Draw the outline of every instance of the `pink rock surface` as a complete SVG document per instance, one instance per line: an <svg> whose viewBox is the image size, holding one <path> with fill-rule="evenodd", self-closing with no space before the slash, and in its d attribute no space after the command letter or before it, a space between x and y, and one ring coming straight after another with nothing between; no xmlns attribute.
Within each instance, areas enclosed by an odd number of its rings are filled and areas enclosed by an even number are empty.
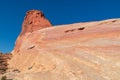
<svg viewBox="0 0 120 80"><path fill-rule="evenodd" d="M66 25L62 25L53 27L43 28L45 29L36 30L31 33L31 31L27 30L25 31L25 35L20 35L17 40L17 46L19 41L20 46L15 48L12 53L13 55L12 59L9 62L9 69L12 70L17 69L21 71L15 78L15 79L20 80L119 80L120 78L120 19L109 19L111 20L98 21L94 22L78 23ZM23 36L23 38L19 38L21 37ZM19 51L15 51L18 50L19 48Z"/></svg>

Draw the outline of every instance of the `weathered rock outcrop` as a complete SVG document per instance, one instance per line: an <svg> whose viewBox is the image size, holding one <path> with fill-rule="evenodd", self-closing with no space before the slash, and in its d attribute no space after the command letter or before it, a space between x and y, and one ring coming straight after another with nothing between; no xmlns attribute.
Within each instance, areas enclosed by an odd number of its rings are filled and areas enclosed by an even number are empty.
<svg viewBox="0 0 120 80"><path fill-rule="evenodd" d="M21 34L17 40L16 46L13 52L12 51L13 56L11 60L9 62L9 69L11 69L11 71L16 70L20 70L19 74L15 77L15 79L20 80L119 80L120 78L120 19L109 19L111 20L98 21L94 22L78 23L74 24L66 25L51 27L33 31L34 32L29 31L29 29L22 32L23 33L25 33L24 37L20 38ZM18 42L23 45L18 48ZM15 50L19 49L19 51ZM21 42L19 41L22 40Z"/></svg>
<svg viewBox="0 0 120 80"><path fill-rule="evenodd" d="M49 27L53 26L52 25L45 17L43 13L43 12L36 10L31 10L27 12L23 22L22 29L22 30L19 37L18 38L16 42L16 45L14 51L15 51L19 52L22 44L25 39L23 38L25 38L25 34L27 33L31 33L38 30Z"/></svg>
<svg viewBox="0 0 120 80"><path fill-rule="evenodd" d="M40 29L52 26L50 22L46 19L43 13L43 12L36 10L31 10L27 12L22 26L22 30L21 35L22 35L28 32L32 32L37 30L41 30Z"/></svg>

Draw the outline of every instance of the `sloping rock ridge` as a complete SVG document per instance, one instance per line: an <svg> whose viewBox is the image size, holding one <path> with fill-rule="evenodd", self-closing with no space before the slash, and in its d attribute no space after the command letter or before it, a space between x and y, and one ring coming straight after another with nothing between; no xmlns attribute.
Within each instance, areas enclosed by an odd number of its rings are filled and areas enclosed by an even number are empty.
<svg viewBox="0 0 120 80"><path fill-rule="evenodd" d="M9 71L7 72L11 73L16 72L15 76L12 75L12 78L16 80L119 80L120 78L120 19L111 19L107 20L90 22L78 23L73 24L50 27L48 27L52 25L47 21L49 25L45 26L37 25L38 26L33 25L32 28L37 27L41 27L38 29L39 28L32 29L32 33L31 30L31 26L26 27L26 30L24 24L22 28L22 32L18 38L16 44L15 48L12 52L13 57L12 58L9 62ZM28 15L26 19L35 20L32 17L31 13L35 13L36 16L36 11L30 11L29 16ZM23 24L27 23L24 20ZM43 24L43 22L42 22L38 24ZM35 22L30 22L31 24Z"/></svg>

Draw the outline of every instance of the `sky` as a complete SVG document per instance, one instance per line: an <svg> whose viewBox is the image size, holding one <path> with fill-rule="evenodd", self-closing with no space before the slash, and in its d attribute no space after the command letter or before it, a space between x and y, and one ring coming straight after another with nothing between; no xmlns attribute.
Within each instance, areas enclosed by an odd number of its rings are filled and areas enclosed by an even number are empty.
<svg viewBox="0 0 120 80"><path fill-rule="evenodd" d="M47 18L48 18L53 25L71 24L74 23L82 22L95 21L107 19L116 18L120 18L120 0L0 0L0 52L4 52L5 53L10 52L13 50L15 43L16 40L21 31L21 27L26 11L36 9L34 10L39 10L43 11L46 17Z"/></svg>

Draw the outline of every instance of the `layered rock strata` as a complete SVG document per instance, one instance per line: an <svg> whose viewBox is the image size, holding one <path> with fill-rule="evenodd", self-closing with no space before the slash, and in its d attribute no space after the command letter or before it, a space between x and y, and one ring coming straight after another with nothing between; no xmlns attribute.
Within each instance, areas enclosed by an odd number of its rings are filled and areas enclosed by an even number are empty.
<svg viewBox="0 0 120 80"><path fill-rule="evenodd" d="M20 71L19 74L13 79L22 80L119 80L120 78L120 26L120 19L111 19L109 20L105 20L101 21L78 23L66 25L63 25L51 27L45 26L47 27L42 27L42 29L40 25L35 26L35 25L32 27L40 27L40 28L36 28L31 31L32 30L28 28L32 26L25 27L22 28L22 31L17 40L15 48L12 53L13 55L12 59L9 62L9 67L10 69ZM31 17L33 15L29 15L27 18L31 20L35 20ZM42 24L44 23L40 23L38 24ZM25 21L23 24L26 23ZM51 24L48 25L51 26Z"/></svg>

